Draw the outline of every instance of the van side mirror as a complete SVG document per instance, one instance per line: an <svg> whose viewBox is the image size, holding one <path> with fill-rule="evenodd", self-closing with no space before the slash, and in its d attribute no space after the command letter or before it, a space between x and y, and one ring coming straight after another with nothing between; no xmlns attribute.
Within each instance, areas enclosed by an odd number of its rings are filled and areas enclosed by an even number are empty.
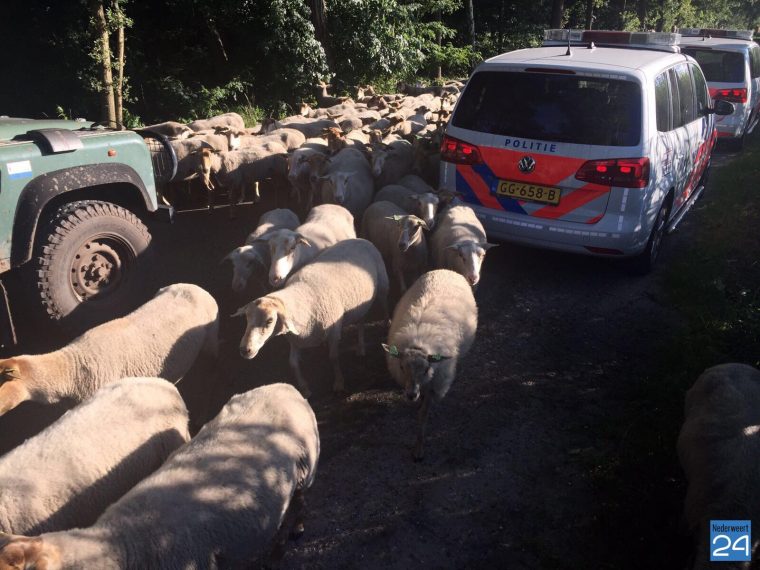
<svg viewBox="0 0 760 570"><path fill-rule="evenodd" d="M713 108L707 107L705 110L705 114L709 114L713 113L720 116L724 116L734 114L735 108L733 104L727 101L723 100L716 100Z"/></svg>

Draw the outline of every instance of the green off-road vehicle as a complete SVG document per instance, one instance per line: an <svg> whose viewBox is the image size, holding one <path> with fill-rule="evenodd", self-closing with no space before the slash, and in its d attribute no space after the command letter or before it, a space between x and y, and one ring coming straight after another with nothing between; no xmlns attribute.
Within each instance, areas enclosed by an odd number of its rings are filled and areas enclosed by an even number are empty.
<svg viewBox="0 0 760 570"><path fill-rule="evenodd" d="M151 217L171 218L173 210L161 204L157 188L173 178L177 165L176 156L164 137L146 132L108 130L85 121L35 120L0 117L0 280L2 299L0 306L0 341L5 348L17 342L13 322L36 313L71 330L78 330L128 312L148 295L152 258L151 236L145 223ZM10 299L4 284L13 275L27 299Z"/></svg>

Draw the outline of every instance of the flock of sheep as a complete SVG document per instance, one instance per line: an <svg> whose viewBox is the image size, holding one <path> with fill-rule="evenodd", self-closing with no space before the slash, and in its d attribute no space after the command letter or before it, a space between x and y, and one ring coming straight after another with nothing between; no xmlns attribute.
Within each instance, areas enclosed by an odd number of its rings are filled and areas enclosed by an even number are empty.
<svg viewBox="0 0 760 570"><path fill-rule="evenodd" d="M153 127L174 139L182 178L200 178L210 194L224 186L234 202L266 179L275 178L287 192L294 209L278 208L264 213L244 243L223 256L232 265L232 290L242 295L258 290L234 315L247 319L239 354L252 360L272 336L285 335L290 345L289 361L298 390L289 384L271 384L235 396L191 439L187 409L174 385L201 359L217 359L219 316L215 298L196 285L172 284L129 315L93 328L57 352L0 359L0 416L27 400L48 404L67 398L81 403L50 426L0 459L0 570L86 568L121 569L242 567L256 561L277 565L289 535L303 531L304 492L314 483L320 445L316 419L308 401L310 384L299 363L302 350L327 344L336 392L347 386L338 357L343 328L356 324L359 354L365 354L363 326L373 307L390 324L384 349L389 373L420 408L414 459L423 458L426 423L431 404L445 396L455 378L458 361L474 344L478 311L473 294L489 244L474 211L437 189L436 145L459 85L441 93L381 97L366 91L352 101L338 101L322 92L321 102L334 105L263 125L253 134L245 133L233 114L184 125L168 123ZM760 372L745 365L724 365L706 371L688 394L685 423L678 442L679 456L690 483L685 516L700 536L696 567L705 567L709 519L751 519L760 508L755 492L760 452Z"/></svg>
<svg viewBox="0 0 760 570"><path fill-rule="evenodd" d="M264 213L244 244L224 256L233 262L233 289L242 293L258 286L266 291L236 311L248 321L240 346L241 357L252 359L272 335L287 335L291 348L289 361L300 392L288 384L267 385L233 397L215 418L190 439L187 410L174 385L200 360L217 358L219 317L215 298L196 285L176 284L161 289L153 299L126 316L95 327L62 348L47 354L18 356L0 361L0 415L29 400L49 405L64 399L82 402L46 429L0 459L0 569L234 567L257 561L278 562L289 534L303 529L304 492L314 481L319 454L317 422L308 402L309 384L299 365L300 350L327 343L337 392L346 388L338 357L342 328L357 324L360 354L365 350L362 325L374 305L387 322L392 299L398 298L384 348L390 373L421 408L414 458L422 459L426 420L431 403L444 397L455 378L457 363L474 342L478 311L473 293L488 244L482 227L470 208L455 204L455 196L442 196L415 172L414 146L401 138L362 149L330 130L324 145L303 146L282 158L303 170L287 177L296 206L308 207L303 224L295 211L281 207ZM232 151L211 152L205 143L194 156L198 177L207 177L209 190L221 181ZM245 188L254 188L263 169L253 166L239 175ZM197 138L174 139L179 145ZM393 294L389 273L398 285ZM299 175L309 183L299 188Z"/></svg>

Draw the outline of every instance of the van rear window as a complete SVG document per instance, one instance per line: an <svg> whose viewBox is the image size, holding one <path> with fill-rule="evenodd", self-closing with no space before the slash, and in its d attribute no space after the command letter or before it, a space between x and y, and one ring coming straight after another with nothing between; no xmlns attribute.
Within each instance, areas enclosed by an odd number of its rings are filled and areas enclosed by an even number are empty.
<svg viewBox="0 0 760 570"><path fill-rule="evenodd" d="M639 84L632 81L544 73L483 71L474 74L469 81L452 121L453 126L493 134L566 143L613 146L638 146L641 137L642 91Z"/></svg>
<svg viewBox="0 0 760 570"><path fill-rule="evenodd" d="M744 83L745 79L745 62L743 53L714 50L710 50L690 48L683 48L682 51L694 58L699 64L708 82Z"/></svg>

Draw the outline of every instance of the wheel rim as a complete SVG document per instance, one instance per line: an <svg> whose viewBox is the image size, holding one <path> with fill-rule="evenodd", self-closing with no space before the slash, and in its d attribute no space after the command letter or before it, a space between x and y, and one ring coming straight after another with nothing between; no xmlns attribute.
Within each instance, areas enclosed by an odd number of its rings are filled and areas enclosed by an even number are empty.
<svg viewBox="0 0 760 570"><path fill-rule="evenodd" d="M654 263L658 255L665 231L668 209L666 205L663 205L658 215L652 235L652 242L650 252L650 259L651 263Z"/></svg>
<svg viewBox="0 0 760 570"><path fill-rule="evenodd" d="M80 302L101 300L109 296L123 285L136 259L135 252L125 241L113 236L99 235L88 239L79 247L72 260L70 271L70 284L73 292Z"/></svg>

